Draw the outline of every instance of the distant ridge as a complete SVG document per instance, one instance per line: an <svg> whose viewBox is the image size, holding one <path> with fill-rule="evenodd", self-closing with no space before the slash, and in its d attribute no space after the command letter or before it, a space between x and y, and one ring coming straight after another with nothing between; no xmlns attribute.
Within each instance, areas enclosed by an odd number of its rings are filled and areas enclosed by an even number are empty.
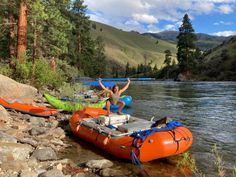
<svg viewBox="0 0 236 177"><path fill-rule="evenodd" d="M196 33L198 40L197 45L200 49L205 51L209 49L211 49L219 45L223 42L226 41L232 37L215 36L202 33ZM168 41L173 43L177 43L177 37L179 32L177 31L161 31L163 32L155 33L143 33L144 36L148 36L153 38L156 39L160 39Z"/></svg>

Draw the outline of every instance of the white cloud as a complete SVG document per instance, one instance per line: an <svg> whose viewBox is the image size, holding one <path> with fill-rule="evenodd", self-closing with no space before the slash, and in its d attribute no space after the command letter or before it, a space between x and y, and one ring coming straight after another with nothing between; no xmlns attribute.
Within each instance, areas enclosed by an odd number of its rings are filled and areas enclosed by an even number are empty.
<svg viewBox="0 0 236 177"><path fill-rule="evenodd" d="M221 13L225 14L229 14L233 12L233 8L229 5L227 4L223 4L225 5L220 5L218 8Z"/></svg>
<svg viewBox="0 0 236 177"><path fill-rule="evenodd" d="M228 37L229 36L236 35L236 31L222 31L218 32L212 33L212 35L219 36L223 36Z"/></svg>
<svg viewBox="0 0 236 177"><path fill-rule="evenodd" d="M159 25L157 24L163 20L172 25L175 25L176 28L180 26L175 23L180 22L185 13L189 13L188 14L191 20L194 20L195 16L200 15L219 13L228 14L232 13L234 11L236 0L164 0L119 0L84 0L85 4L88 5L88 15L91 15L91 19L124 29L125 30L134 27L133 31L134 30L140 31L145 31L149 30L148 25L153 24ZM175 27L166 26L166 28L173 28Z"/></svg>
<svg viewBox="0 0 236 177"><path fill-rule="evenodd" d="M213 25L219 26L220 25L233 25L233 23L231 22L220 21L218 22L213 23Z"/></svg>
<svg viewBox="0 0 236 177"><path fill-rule="evenodd" d="M176 30L176 26L172 24L167 24L169 25L165 25L164 29L167 30Z"/></svg>
<svg viewBox="0 0 236 177"><path fill-rule="evenodd" d="M156 26L152 24L151 24L147 26L147 30L146 31L150 33L157 33L163 30L160 29Z"/></svg>
<svg viewBox="0 0 236 177"><path fill-rule="evenodd" d="M132 15L135 20L140 22L150 24L157 23L157 19L152 15L144 14L134 14Z"/></svg>

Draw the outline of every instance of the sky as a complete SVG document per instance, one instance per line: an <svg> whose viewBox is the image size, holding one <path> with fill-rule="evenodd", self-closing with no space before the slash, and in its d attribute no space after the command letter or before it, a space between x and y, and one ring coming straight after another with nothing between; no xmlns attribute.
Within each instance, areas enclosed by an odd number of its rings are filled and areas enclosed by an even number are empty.
<svg viewBox="0 0 236 177"><path fill-rule="evenodd" d="M89 15L91 20L92 20L107 24L126 31L134 30L142 33L147 32L151 32L155 33L166 30L178 30L182 23L183 16L187 13L191 20L195 32L199 33L203 33L220 36L225 36L236 35L236 0L84 0L85 5L87 5L87 15Z"/></svg>

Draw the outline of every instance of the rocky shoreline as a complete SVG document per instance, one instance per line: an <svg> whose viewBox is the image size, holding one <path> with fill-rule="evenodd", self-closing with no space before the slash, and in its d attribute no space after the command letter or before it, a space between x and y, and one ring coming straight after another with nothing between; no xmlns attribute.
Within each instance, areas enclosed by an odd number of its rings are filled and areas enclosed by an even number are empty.
<svg viewBox="0 0 236 177"><path fill-rule="evenodd" d="M106 177L111 176L133 176L129 171L120 169L119 167L114 167L114 163L106 159L98 160L91 160L82 164L77 164L70 159L60 158L59 154L71 146L65 139L69 121L71 114L60 113L54 116L51 116L47 118L32 116L28 114L24 114L14 110L6 110L4 107L0 106L0 177L71 177L102 176ZM4 89L0 88L1 91L0 96L10 93L2 93L7 91L8 81L14 83L19 91L15 97L19 97L28 101L27 94L24 93L24 97L20 96L21 85L10 79L4 84L0 85L0 87L4 87ZM45 105L43 96L39 94L34 94L34 100L31 93L30 99L40 105ZM28 85L23 85L24 89ZM0 81L2 82L2 77L0 77ZM13 87L11 83L11 87Z"/></svg>
<svg viewBox="0 0 236 177"><path fill-rule="evenodd" d="M130 176L130 172L119 169L111 168L114 164L110 161L105 159L99 160L91 160L84 164L76 164L69 159L60 159L58 156L59 152L71 147L64 139L66 136L66 132L60 126L60 122L67 123L70 116L65 114L60 114L46 118L32 116L13 111L7 111L0 105L0 114L1 118L0 131L0 177L50 177L54 176L59 177L71 177L94 176Z"/></svg>

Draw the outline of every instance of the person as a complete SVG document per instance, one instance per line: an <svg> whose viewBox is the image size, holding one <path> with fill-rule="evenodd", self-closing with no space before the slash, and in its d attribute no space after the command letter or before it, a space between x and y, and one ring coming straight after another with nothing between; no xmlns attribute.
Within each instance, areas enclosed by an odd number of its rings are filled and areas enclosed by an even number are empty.
<svg viewBox="0 0 236 177"><path fill-rule="evenodd" d="M99 96L98 97L98 99L106 98L110 96L110 93L104 90L103 90L95 95ZM109 90L109 89L107 86L106 88Z"/></svg>
<svg viewBox="0 0 236 177"><path fill-rule="evenodd" d="M119 114L123 114L121 112L125 105L125 103L124 102L120 100L120 95L127 90L130 84L130 80L128 77L127 82L127 84L121 89L120 90L118 85L114 85L111 90L107 88L102 84L102 80L100 79L99 78L99 83L102 88L105 92L109 93L109 98L106 102L107 115L111 114L110 109L111 104L118 105L120 106L117 113Z"/></svg>

